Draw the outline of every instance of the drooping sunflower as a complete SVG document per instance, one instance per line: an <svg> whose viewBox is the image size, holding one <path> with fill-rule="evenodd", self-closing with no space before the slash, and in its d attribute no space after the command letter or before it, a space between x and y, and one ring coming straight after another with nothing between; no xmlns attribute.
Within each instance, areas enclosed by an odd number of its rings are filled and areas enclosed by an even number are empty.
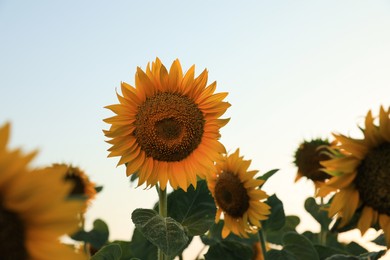
<svg viewBox="0 0 390 260"><path fill-rule="evenodd" d="M87 206L89 206L96 195L95 183L91 181L84 171L82 171L79 167L75 167L71 165L63 164L54 164L50 167L56 169L66 172L64 177L65 181L72 183L73 187L69 194L69 197L80 197L85 199L85 206L83 212L87 209Z"/></svg>
<svg viewBox="0 0 390 260"><path fill-rule="evenodd" d="M84 204L79 201L67 201L66 198L72 186L63 181L64 172L47 169L41 169L29 170L29 164L36 153L23 155L20 150L12 150L6 149L11 125L7 124L0 128L0 244L1 259L64 259L86 259L85 255L76 253L73 249L60 243L59 238L63 235L72 233L78 229L78 219L77 214Z"/></svg>
<svg viewBox="0 0 390 260"><path fill-rule="evenodd" d="M372 225L378 224L384 232L388 248L390 245L390 108L386 111L381 105L378 125L370 110L365 117L365 128L362 130L364 135L364 139L356 139L340 134L333 134L338 142L337 146L344 154L321 163L326 169L328 173L334 176L319 191L318 195L323 197L333 191L336 192L329 208L329 216L336 216L341 219L340 224L342 226L348 223L357 210L362 211L357 226L363 235Z"/></svg>
<svg viewBox="0 0 390 260"><path fill-rule="evenodd" d="M214 94L216 87L216 81L207 86L208 73L205 69L198 77L194 77L195 69L194 65L183 75L182 68L178 60L174 60L169 72L157 57L154 63L148 65L145 73L139 66L135 75L135 87L123 82L121 84L122 95L116 94L120 103L105 107L113 111L117 115L103 120L111 125L110 129L104 132L106 137L111 138L108 142L113 145L109 150L109 157L121 156L118 165L126 164L128 176L135 174L139 175L138 185L145 183L149 186L159 183L162 190L165 190L168 180L174 189L178 187L186 190L191 183L196 188L196 176L203 178L214 168L214 162L222 157L222 153L226 152L224 147L218 140L220 136L219 129L228 123L229 119L219 119L231 104L222 101L228 93L220 93Z"/></svg>
<svg viewBox="0 0 390 260"><path fill-rule="evenodd" d="M294 159L294 165L298 168L297 175L295 181L296 182L303 177L312 180L315 186L316 190L325 182L325 180L329 179L331 176L322 170L323 166L319 163L322 161L331 159L330 149L329 151L330 144L328 140L319 138L308 141L303 141L295 152Z"/></svg>
<svg viewBox="0 0 390 260"><path fill-rule="evenodd" d="M261 225L260 221L267 219L267 215L270 214L270 206L261 201L269 196L262 190L258 187L263 184L264 180L255 179L254 176L259 172L256 170L248 171L251 161L249 160L243 160L243 157L239 155L239 148L233 154L226 156L223 160L216 163L215 171L207 177L208 187L215 201L217 208L215 222L218 223L223 212L224 218L224 226L222 230L222 237L226 238L231 232L242 237L248 237L248 233L252 233L257 232Z"/></svg>

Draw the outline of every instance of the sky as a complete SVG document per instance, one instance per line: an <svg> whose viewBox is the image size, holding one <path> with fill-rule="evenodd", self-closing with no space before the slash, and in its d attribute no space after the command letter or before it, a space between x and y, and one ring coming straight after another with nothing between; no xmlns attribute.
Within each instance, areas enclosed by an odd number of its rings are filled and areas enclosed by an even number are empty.
<svg viewBox="0 0 390 260"><path fill-rule="evenodd" d="M8 121L12 123L12 147L22 147L25 151L40 150L34 165L42 166L57 162L71 163L83 169L95 183L104 187L87 214L87 227L96 217L105 220L110 226L110 239L130 239L134 227L130 218L132 210L140 207L149 208L157 201L157 192L129 184L124 167L116 167L119 158L107 158L109 146L101 130L110 128L102 120L113 115L104 106L117 103L115 91L119 89L121 80L134 85L134 76L137 66L143 68L158 56L168 68L177 57L185 70L195 63L197 75L206 68L209 72L209 83L217 80L217 92L230 92L226 99L232 105L223 117L232 119L221 131L221 141L229 152L239 148L244 158L252 160L251 169L256 169L263 173L276 168L281 170L263 186L268 194L275 194L283 201L286 214L301 216L299 231L319 229L303 208L303 201L314 193L313 184L304 180L294 183L296 169L293 164L293 155L300 142L314 138L331 138L332 131L361 138L357 125L361 125L368 110L378 115L380 105L390 106L390 2L356 0L302 1L233 1L229 0L197 1L95 1L56 1L42 0L36 1L0 0L0 125Z"/></svg>

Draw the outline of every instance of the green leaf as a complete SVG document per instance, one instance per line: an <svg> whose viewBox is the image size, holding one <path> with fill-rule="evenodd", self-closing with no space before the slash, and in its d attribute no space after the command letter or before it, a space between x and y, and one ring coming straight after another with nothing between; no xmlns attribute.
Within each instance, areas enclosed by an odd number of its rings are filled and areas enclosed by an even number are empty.
<svg viewBox="0 0 390 260"><path fill-rule="evenodd" d="M287 216L286 215L284 227L279 230L274 231L272 230L265 230L266 237L268 242L280 245L282 245L282 238L284 234L284 233L296 231L296 228L300 222L300 221L299 217L291 215L292 216Z"/></svg>
<svg viewBox="0 0 390 260"><path fill-rule="evenodd" d="M251 246L235 241L231 241L227 240L210 246L208 251L205 255L205 260L213 260L218 259L231 260L235 260L252 259L253 255L253 250Z"/></svg>
<svg viewBox="0 0 390 260"><path fill-rule="evenodd" d="M102 191L103 190L103 186L96 186L94 187L96 192L98 193Z"/></svg>
<svg viewBox="0 0 390 260"><path fill-rule="evenodd" d="M376 238L373 240L371 241L378 245L385 246L386 246L386 241L384 235L385 234L382 234L380 235Z"/></svg>
<svg viewBox="0 0 390 260"><path fill-rule="evenodd" d="M195 190L191 185L185 193L182 189L177 189L168 195L168 216L171 217L180 223L185 229L189 236L195 236L204 234L214 223L216 211L216 207L213 198L208 190L206 181L202 180L197 182L197 187Z"/></svg>
<svg viewBox="0 0 390 260"><path fill-rule="evenodd" d="M358 257L345 255L337 254L338 255L334 255L325 259L326 260L356 260L360 259ZM367 258L366 260L368 260Z"/></svg>
<svg viewBox="0 0 390 260"><path fill-rule="evenodd" d="M121 258L122 252L121 247L117 244L110 244L101 248L95 255L91 257L91 260L120 260Z"/></svg>
<svg viewBox="0 0 390 260"><path fill-rule="evenodd" d="M367 253L367 250L361 246L357 243L356 242L352 242L345 245L344 246L344 250L353 255L358 255L362 254Z"/></svg>
<svg viewBox="0 0 390 260"><path fill-rule="evenodd" d="M299 260L292 254L286 251L282 250L270 250L266 252L267 259L274 260Z"/></svg>
<svg viewBox="0 0 390 260"><path fill-rule="evenodd" d="M362 260L377 260L379 259L387 253L387 251L385 250L380 250L382 251L375 252L371 252L359 255L359 259Z"/></svg>
<svg viewBox="0 0 390 260"><path fill-rule="evenodd" d="M315 248L321 260L322 259L326 259L328 257L338 254L346 254L342 250L330 247L319 245L314 245Z"/></svg>
<svg viewBox="0 0 390 260"><path fill-rule="evenodd" d="M145 260L153 260L157 259L157 247L144 237L144 235L136 228L135 227L133 234L130 244L130 246L132 257L134 257Z"/></svg>
<svg viewBox="0 0 390 260"><path fill-rule="evenodd" d="M71 236L71 238L77 241L82 241L88 243L90 243L93 248L99 249L104 245L105 245L108 240L109 236L109 230L107 225L102 219L98 219L93 222L93 227L91 231L87 232L83 230L81 230Z"/></svg>
<svg viewBox="0 0 390 260"><path fill-rule="evenodd" d="M131 249L131 242L127 241L124 241L116 240L110 243L111 244L115 244L120 246L122 254L120 260L127 260L133 257L134 257L134 255Z"/></svg>
<svg viewBox="0 0 390 260"><path fill-rule="evenodd" d="M285 215L284 211L283 204L277 197L275 194L268 198L266 202L271 208L271 214L269 215L267 220L263 221L262 222L263 229L266 231L273 231L280 230L285 224Z"/></svg>
<svg viewBox="0 0 390 260"><path fill-rule="evenodd" d="M258 180L262 180L266 181L271 177L278 171L280 170L278 169L275 169L271 170L265 173L261 176L257 177Z"/></svg>
<svg viewBox="0 0 390 260"><path fill-rule="evenodd" d="M329 226L332 220L332 219L328 217L328 212L322 209L321 210L321 205L318 205L315 200L314 198L310 197L306 199L304 206L307 212L309 212L313 217L315 219L320 223L322 231L323 230L329 230Z"/></svg>
<svg viewBox="0 0 390 260"><path fill-rule="evenodd" d="M295 232L287 232L283 237L283 246L284 244L283 250L288 252L292 254L300 260L318 260L320 259L312 243L305 237Z"/></svg>
<svg viewBox="0 0 390 260"><path fill-rule="evenodd" d="M156 211L149 209L136 209L132 214L132 218L133 222L140 232L152 243L161 249L167 256L171 257L176 256L187 243L188 239L181 224L169 217L165 218L161 217Z"/></svg>

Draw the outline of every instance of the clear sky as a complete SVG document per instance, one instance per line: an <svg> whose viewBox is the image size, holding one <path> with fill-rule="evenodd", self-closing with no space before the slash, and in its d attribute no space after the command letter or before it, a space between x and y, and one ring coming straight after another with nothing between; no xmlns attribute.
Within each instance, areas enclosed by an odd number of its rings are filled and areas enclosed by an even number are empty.
<svg viewBox="0 0 390 260"><path fill-rule="evenodd" d="M300 230L316 230L315 222L303 211L303 201L315 191L312 184L303 180L294 184L296 170L292 164L294 151L302 140L319 137L328 138L333 131L360 137L356 127L370 108L377 115L380 105L390 106L390 1L341 1L254 1L209 0L191 1L168 0L164 1L54 1L46 0L34 1L0 0L0 125L9 120L12 124L12 146L22 146L25 150L40 149L35 165L44 165L56 162L69 162L85 170L96 183L105 187L87 213L87 224L100 217L110 225L112 239L128 239L132 232L131 212L137 207L151 207L157 199L156 190L130 187L124 167L116 168L118 158L106 158L108 148L101 130L110 127L101 120L112 115L104 106L117 103L115 92L122 80L133 85L136 66L144 67L158 56L167 67L178 57L185 71L195 63L197 75L206 67L209 71L210 82L217 80L217 92L230 92L226 100L232 104L225 116L232 119L223 129L221 141L229 152L239 148L246 159L252 159L252 168L265 172L276 167L281 170L263 187L270 194L276 193L284 203L286 213L299 215L304 223L299 226Z"/></svg>

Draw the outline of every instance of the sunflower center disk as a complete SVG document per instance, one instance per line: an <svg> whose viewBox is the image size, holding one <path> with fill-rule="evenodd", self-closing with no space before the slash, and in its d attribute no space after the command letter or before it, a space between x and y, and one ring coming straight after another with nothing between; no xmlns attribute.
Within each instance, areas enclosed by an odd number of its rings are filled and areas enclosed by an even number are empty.
<svg viewBox="0 0 390 260"><path fill-rule="evenodd" d="M13 213L2 207L0 203L0 248L1 256L7 259L27 259L28 257L27 251L25 247L25 238L24 227L22 222L19 218L17 214Z"/></svg>
<svg viewBox="0 0 390 260"><path fill-rule="evenodd" d="M74 184L73 189L71 190L69 195L72 196L76 196L85 195L85 186L82 180L79 176L72 174L68 174L65 176L65 180L68 181L69 181Z"/></svg>
<svg viewBox="0 0 390 260"><path fill-rule="evenodd" d="M331 158L322 152L325 150L321 148L317 149L322 145L326 145L329 143L323 142L316 141L318 142L305 143L296 153L296 160L295 162L299 169L302 175L314 181L323 181L329 178L330 176L324 172L319 170L324 167L320 165L320 161L327 160Z"/></svg>
<svg viewBox="0 0 390 260"><path fill-rule="evenodd" d="M147 156L157 160L170 162L183 160L195 150L201 142L204 130L205 121L202 112L194 102L189 98L180 94L163 92L148 98L139 108L135 123L136 129L134 133L138 143Z"/></svg>
<svg viewBox="0 0 390 260"><path fill-rule="evenodd" d="M229 215L234 218L238 218L242 217L249 207L249 197L245 188L238 177L232 173L226 172L222 172L219 177L216 183L215 188L215 198L217 202L221 209Z"/></svg>
<svg viewBox="0 0 390 260"><path fill-rule="evenodd" d="M380 213L390 215L390 143L385 143L370 151L362 161L358 168L355 180L356 187L359 192L361 198L364 203L378 211Z"/></svg>

